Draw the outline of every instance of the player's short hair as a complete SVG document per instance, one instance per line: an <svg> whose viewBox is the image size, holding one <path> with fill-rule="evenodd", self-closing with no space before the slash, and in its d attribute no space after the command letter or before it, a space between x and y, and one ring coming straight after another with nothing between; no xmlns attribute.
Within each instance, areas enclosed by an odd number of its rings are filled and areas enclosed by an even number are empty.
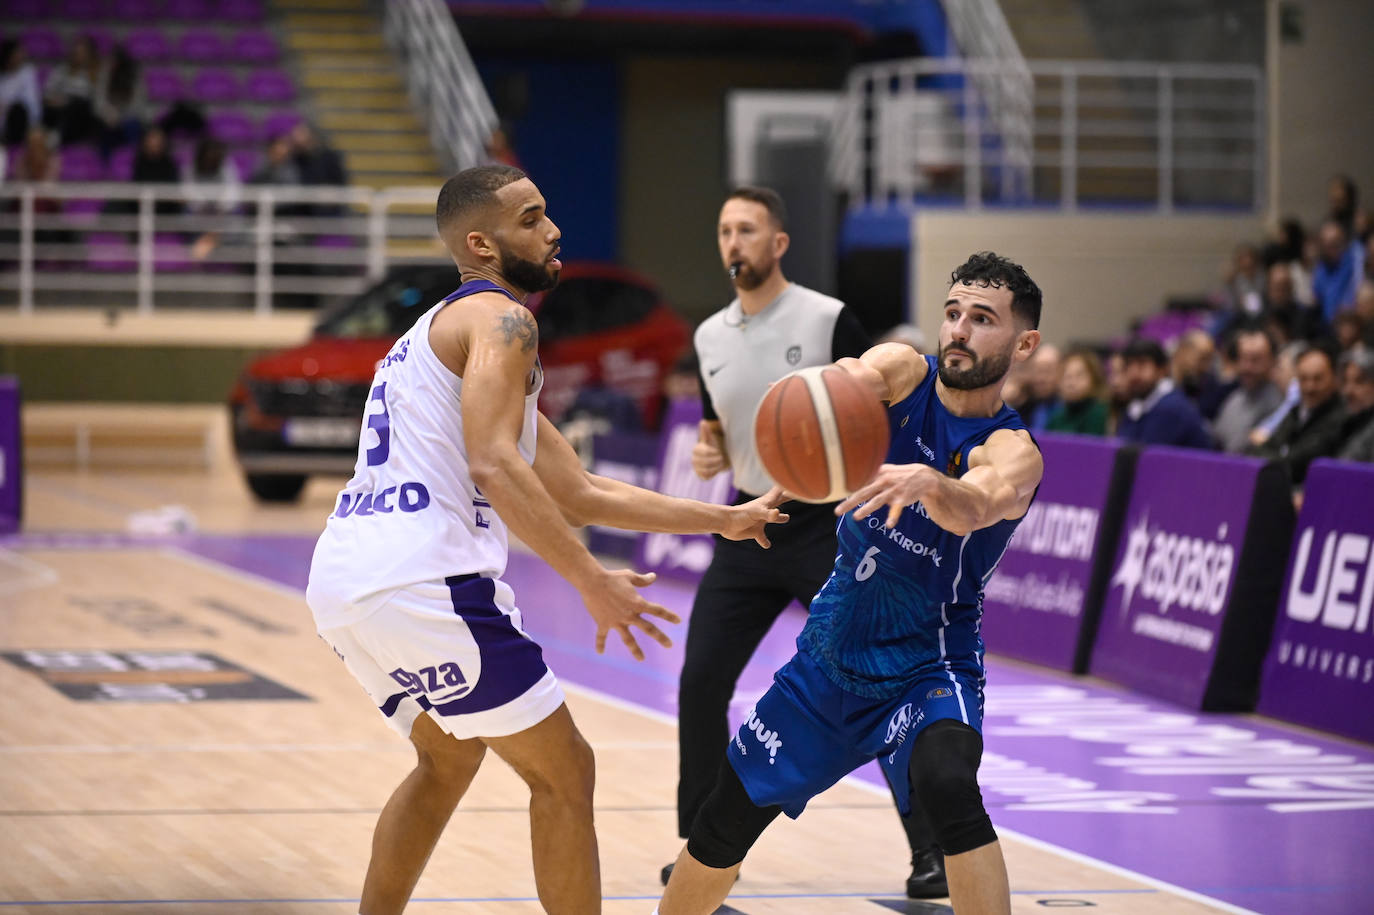
<svg viewBox="0 0 1374 915"><path fill-rule="evenodd" d="M505 165L486 165L466 169L448 179L441 189L436 206L436 224L441 236L451 227L495 202L497 190L527 177L521 169Z"/></svg>
<svg viewBox="0 0 1374 915"><path fill-rule="evenodd" d="M1148 361L1158 367L1167 367L1169 360L1167 355L1161 344L1154 340L1145 338L1135 338L1128 343L1121 352L1124 362L1129 363L1143 361Z"/></svg>
<svg viewBox="0 0 1374 915"><path fill-rule="evenodd" d="M995 288L1007 288L1012 294L1012 315L1024 322L1032 329L1038 329L1042 306L1042 292L1023 267L990 251L972 254L968 260L951 274L951 284L976 285Z"/></svg>
<svg viewBox="0 0 1374 915"><path fill-rule="evenodd" d="M770 217L780 231L785 231L787 226L787 213L786 206L780 194L771 188L759 186L744 185L737 187L728 194L727 200L740 199L760 204L768 211Z"/></svg>

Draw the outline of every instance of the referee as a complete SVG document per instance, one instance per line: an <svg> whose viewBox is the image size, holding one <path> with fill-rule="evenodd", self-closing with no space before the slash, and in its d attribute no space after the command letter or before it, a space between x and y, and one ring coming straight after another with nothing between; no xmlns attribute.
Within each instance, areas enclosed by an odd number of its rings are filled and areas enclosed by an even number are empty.
<svg viewBox="0 0 1374 915"><path fill-rule="evenodd" d="M770 384L794 370L861 355L872 343L859 322L843 302L786 280L779 264L789 245L783 200L773 189L747 186L732 191L721 209L718 228L718 249L738 295L725 308L706 319L695 332L704 416L692 457L694 471L705 480L732 468L740 502L772 488L753 444L753 415ZM768 629L793 598L807 608L832 568L837 547L833 506L791 502L783 506L791 521L769 531L772 547L766 551L753 541L731 542L717 536L712 562L700 582L689 621L679 698L679 751L678 830L684 839L716 779L721 748L729 739L728 708L739 676ZM913 869L907 888L909 897L924 898L948 895L943 860L922 815L916 812L902 821L912 848ZM673 864L668 864L660 875L666 885Z"/></svg>

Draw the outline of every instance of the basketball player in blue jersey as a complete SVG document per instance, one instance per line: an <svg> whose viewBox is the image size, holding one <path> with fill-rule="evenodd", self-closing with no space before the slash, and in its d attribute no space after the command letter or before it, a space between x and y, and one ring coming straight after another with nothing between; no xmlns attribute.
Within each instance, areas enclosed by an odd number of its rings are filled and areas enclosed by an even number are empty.
<svg viewBox="0 0 1374 915"><path fill-rule="evenodd" d="M428 310L377 365L353 477L341 493L312 558L306 597L318 630L364 687L389 725L415 745L418 764L387 801L377 824L360 906L362 915L401 913L446 823L490 749L529 784L534 875L545 911L585 915L601 911L600 877L592 811L594 762L537 643L525 632L512 588L505 580L509 532L517 536L574 586L596 625L597 651L614 631L634 658L644 658L633 630L670 645L651 617L677 622L676 616L638 593L654 576L603 568L575 535L569 524L600 524L637 530L715 533L768 545L764 524L787 520L776 510L781 491L739 506L720 506L666 496L585 472L573 449L536 409L543 378L537 355L537 325L524 302L530 293L551 288L559 277L559 234L535 185L517 168L488 165L463 171L443 185L436 208L438 230L462 274L462 286Z"/></svg>
<svg viewBox="0 0 1374 915"><path fill-rule="evenodd" d="M1039 343L1040 290L1021 267L991 253L980 253L955 270L944 308L938 357L923 356L904 344L883 344L837 364L869 386L887 406L892 439L887 461L874 478L837 506L839 551L830 577L814 599L794 657L784 666L726 748L727 759L677 861L657 912L661 915L707 915L724 902L748 850L779 812L798 817L809 800L870 759L878 759L900 799L910 787L925 810L945 859L951 901L958 915L1010 912L1009 886L1003 856L979 789L984 672L980 624L983 590L1033 498L1042 474L1041 455L1019 416L1002 402L1001 388L1012 364L1029 358Z"/></svg>

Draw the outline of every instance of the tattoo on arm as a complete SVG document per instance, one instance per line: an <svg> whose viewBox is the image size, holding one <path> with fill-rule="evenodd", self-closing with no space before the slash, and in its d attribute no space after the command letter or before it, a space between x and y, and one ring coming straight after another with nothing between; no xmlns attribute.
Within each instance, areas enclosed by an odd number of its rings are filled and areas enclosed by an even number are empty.
<svg viewBox="0 0 1374 915"><path fill-rule="evenodd" d="M521 351L527 353L537 346L538 338L537 325L526 310L513 308L499 316L499 329L503 336L506 344L510 345L516 341L520 341Z"/></svg>

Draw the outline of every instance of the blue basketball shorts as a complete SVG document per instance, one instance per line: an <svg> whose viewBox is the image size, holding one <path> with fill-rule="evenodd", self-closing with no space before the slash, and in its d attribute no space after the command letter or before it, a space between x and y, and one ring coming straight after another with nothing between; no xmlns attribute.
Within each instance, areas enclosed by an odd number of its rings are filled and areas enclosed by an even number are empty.
<svg viewBox="0 0 1374 915"><path fill-rule="evenodd" d="M727 748L727 756L754 803L761 806L779 805L790 818L799 816L808 801L868 761L877 759L892 783L903 816L910 811L909 761L916 736L934 721L950 719L964 722L982 733L982 696L978 678L939 667L918 678L906 692L891 699L875 699L852 694L833 682L807 652L801 650L775 674L774 684L750 711Z"/></svg>

